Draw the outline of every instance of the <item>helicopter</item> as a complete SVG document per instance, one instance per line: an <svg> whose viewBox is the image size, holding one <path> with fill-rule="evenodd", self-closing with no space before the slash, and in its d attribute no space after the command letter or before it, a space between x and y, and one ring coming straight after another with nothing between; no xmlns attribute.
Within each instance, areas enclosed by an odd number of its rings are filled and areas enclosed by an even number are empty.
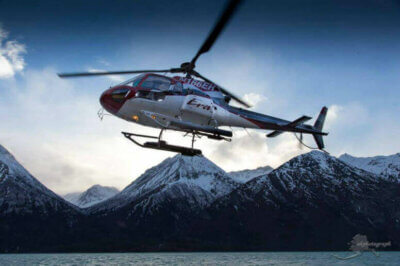
<svg viewBox="0 0 400 266"><path fill-rule="evenodd" d="M184 155L192 156L202 154L201 150L194 148L195 137L205 137L215 140L231 141L233 134L231 130L222 129L221 127L235 127L268 130L273 131L265 136L271 138L286 132L292 132L300 135L299 142L304 145L302 138L303 134L312 134L319 150L324 150L323 137L329 134L322 131L328 109L323 107L314 125L305 124L311 117L304 115L293 121L289 121L230 105L231 99L248 109L251 105L226 89L202 75L195 70L196 62L201 55L209 51L228 22L237 9L241 0L230 0L221 16L196 54L190 62L182 63L180 67L158 70L139 70L62 73L57 75L62 78L113 75L140 74L104 91L100 98L100 103L107 112L122 119L149 127L160 129L158 136L153 136L126 132L122 132L123 136L141 147L180 153ZM162 139L163 132L167 130L180 131L192 137L192 143L191 147L172 145ZM145 138L156 140L142 143L138 139ZM166 73L183 74L171 77L165 75Z"/></svg>

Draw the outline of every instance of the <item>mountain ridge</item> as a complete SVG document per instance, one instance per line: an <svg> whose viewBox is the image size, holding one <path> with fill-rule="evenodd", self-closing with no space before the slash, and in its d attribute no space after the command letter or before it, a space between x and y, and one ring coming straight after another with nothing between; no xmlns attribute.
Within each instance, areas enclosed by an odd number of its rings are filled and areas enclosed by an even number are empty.
<svg viewBox="0 0 400 266"><path fill-rule="evenodd" d="M38 251L42 252L61 251L224 251L344 250L354 235L363 234L375 242L392 242L391 250L400 249L400 184L353 166L325 153L314 151L297 156L270 172L259 175L256 168L255 175L245 182L238 182L222 169L203 156L190 157L179 155L169 158L149 169L124 189L110 198L84 209L73 206L43 186L21 166L9 152L0 148L0 196L0 200L14 198L21 199L32 194L39 208L33 208L25 204L30 212L4 212L0 226L0 243L0 251ZM43 205L48 211L46 215L37 197L43 197L50 202ZM0 204L0 214L10 206Z"/></svg>

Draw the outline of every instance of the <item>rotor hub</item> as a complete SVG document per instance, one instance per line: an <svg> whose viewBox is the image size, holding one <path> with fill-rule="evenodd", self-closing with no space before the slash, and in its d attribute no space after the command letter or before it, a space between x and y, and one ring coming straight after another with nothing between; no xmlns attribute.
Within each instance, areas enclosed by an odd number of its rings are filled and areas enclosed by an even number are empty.
<svg viewBox="0 0 400 266"><path fill-rule="evenodd" d="M184 73L186 73L190 74L193 70L195 67L195 65L193 63L189 62L185 62L181 64L181 69L182 69Z"/></svg>

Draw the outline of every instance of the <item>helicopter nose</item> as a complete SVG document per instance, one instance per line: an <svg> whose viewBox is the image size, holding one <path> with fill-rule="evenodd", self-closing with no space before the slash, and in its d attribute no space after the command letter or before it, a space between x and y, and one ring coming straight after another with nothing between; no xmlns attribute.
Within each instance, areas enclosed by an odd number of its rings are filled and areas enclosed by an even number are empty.
<svg viewBox="0 0 400 266"><path fill-rule="evenodd" d="M113 114L117 113L121 106L121 104L113 100L112 95L111 96L112 89L110 89L103 92L99 100L102 107L110 113Z"/></svg>

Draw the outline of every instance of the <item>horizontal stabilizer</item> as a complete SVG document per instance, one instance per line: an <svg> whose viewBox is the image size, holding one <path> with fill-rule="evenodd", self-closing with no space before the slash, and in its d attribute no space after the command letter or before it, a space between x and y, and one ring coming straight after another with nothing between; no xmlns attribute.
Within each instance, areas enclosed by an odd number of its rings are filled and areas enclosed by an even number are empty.
<svg viewBox="0 0 400 266"><path fill-rule="evenodd" d="M294 127L304 123L307 121L311 120L312 118L308 116L303 116L289 123L287 126L291 126Z"/></svg>
<svg viewBox="0 0 400 266"><path fill-rule="evenodd" d="M284 126L295 127L299 125L304 123L312 118L307 116L303 116L291 122ZM268 134L267 137L272 138L270 137L275 137L285 132L283 131L276 130Z"/></svg>

